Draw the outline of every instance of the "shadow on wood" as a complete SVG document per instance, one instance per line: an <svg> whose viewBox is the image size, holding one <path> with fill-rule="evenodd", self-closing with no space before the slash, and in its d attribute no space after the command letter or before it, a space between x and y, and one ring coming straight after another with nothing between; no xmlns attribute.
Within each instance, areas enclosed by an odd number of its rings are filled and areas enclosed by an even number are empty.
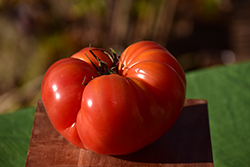
<svg viewBox="0 0 250 167"><path fill-rule="evenodd" d="M117 156L115 157L130 161L153 163L209 163L213 162L210 136L208 116L207 107L207 103L201 104L191 105L184 107L182 112L176 123L171 128L165 135L152 144L146 147L141 150L131 154L122 156Z"/></svg>

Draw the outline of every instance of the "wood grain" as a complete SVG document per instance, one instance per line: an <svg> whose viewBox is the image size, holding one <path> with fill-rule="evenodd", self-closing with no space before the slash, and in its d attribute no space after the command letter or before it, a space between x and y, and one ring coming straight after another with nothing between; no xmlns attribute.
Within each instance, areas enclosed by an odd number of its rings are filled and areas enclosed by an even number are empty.
<svg viewBox="0 0 250 167"><path fill-rule="evenodd" d="M213 161L210 136L207 105L206 100L196 99L187 99L185 102L185 106L178 120L168 132L158 140L152 144L134 153L121 156L113 156L96 154L90 151L78 148L66 141L52 126L48 118L41 100L38 101L34 121L27 159L26 163L26 167L45 167L49 166L64 167L74 167L97 166L140 166L151 167L156 166L175 167L196 167L200 166L209 167L213 167Z"/></svg>

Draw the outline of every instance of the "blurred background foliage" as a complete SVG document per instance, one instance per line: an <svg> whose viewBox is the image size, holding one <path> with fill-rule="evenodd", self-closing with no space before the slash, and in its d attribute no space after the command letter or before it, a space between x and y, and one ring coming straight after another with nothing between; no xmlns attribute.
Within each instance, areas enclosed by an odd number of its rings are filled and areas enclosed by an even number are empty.
<svg viewBox="0 0 250 167"><path fill-rule="evenodd" d="M66 57L68 57L82 48L88 46L90 42L94 40L92 45L96 47L102 47L106 49L113 48L120 54L127 46L134 42L141 40L152 40L159 43L164 46L179 60L185 71L193 70L220 64L228 64L244 60L249 59L250 47L250 17L249 9L250 5L249 1L241 0L138 0L29 0L0 0L0 113L11 111L21 107L35 105L40 96L40 88L43 76L49 66L57 60Z"/></svg>

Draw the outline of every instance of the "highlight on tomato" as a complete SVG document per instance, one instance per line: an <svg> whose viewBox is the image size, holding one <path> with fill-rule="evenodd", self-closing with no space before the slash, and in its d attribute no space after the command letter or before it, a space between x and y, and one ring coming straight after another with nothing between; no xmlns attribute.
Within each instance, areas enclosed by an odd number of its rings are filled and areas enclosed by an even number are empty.
<svg viewBox="0 0 250 167"><path fill-rule="evenodd" d="M122 155L131 153L137 151L159 139L162 135L166 133L176 121L180 114L184 104L186 89L186 79L185 74L181 66L168 50L153 41L141 41L128 46L119 58L113 50L109 51L91 47L84 48L70 57L62 59L54 63L47 71L43 79L41 91L42 100L49 118L55 129L67 140L76 146L85 149L101 154L116 155Z"/></svg>

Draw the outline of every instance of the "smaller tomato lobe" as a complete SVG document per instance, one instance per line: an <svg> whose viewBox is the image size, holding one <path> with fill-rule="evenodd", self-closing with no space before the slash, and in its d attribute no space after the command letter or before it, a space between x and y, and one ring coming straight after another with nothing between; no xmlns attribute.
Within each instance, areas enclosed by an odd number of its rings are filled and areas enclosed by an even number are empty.
<svg viewBox="0 0 250 167"><path fill-rule="evenodd" d="M59 61L51 66L46 73L42 85L41 93L42 95L42 99L46 110L51 122L55 128L60 133L68 140L74 144L82 147L82 144L79 139L77 132L75 128L76 117L80 108L80 103L83 91L85 87L82 83L86 75L86 82L89 82L93 77L97 77L98 75L92 67L83 61L75 59L70 58L66 58Z"/></svg>
<svg viewBox="0 0 250 167"><path fill-rule="evenodd" d="M145 62L154 62L165 63L172 67L181 78L180 78L185 85L186 83L185 74L184 74L181 66L180 65L172 55L165 50L161 49L149 49L151 50L144 51L144 52L139 54L129 62L128 63L126 66L128 67L127 69L133 68L131 67L135 65L135 64L140 63L144 61ZM122 71L125 72L127 71ZM166 56L167 55L169 56Z"/></svg>

